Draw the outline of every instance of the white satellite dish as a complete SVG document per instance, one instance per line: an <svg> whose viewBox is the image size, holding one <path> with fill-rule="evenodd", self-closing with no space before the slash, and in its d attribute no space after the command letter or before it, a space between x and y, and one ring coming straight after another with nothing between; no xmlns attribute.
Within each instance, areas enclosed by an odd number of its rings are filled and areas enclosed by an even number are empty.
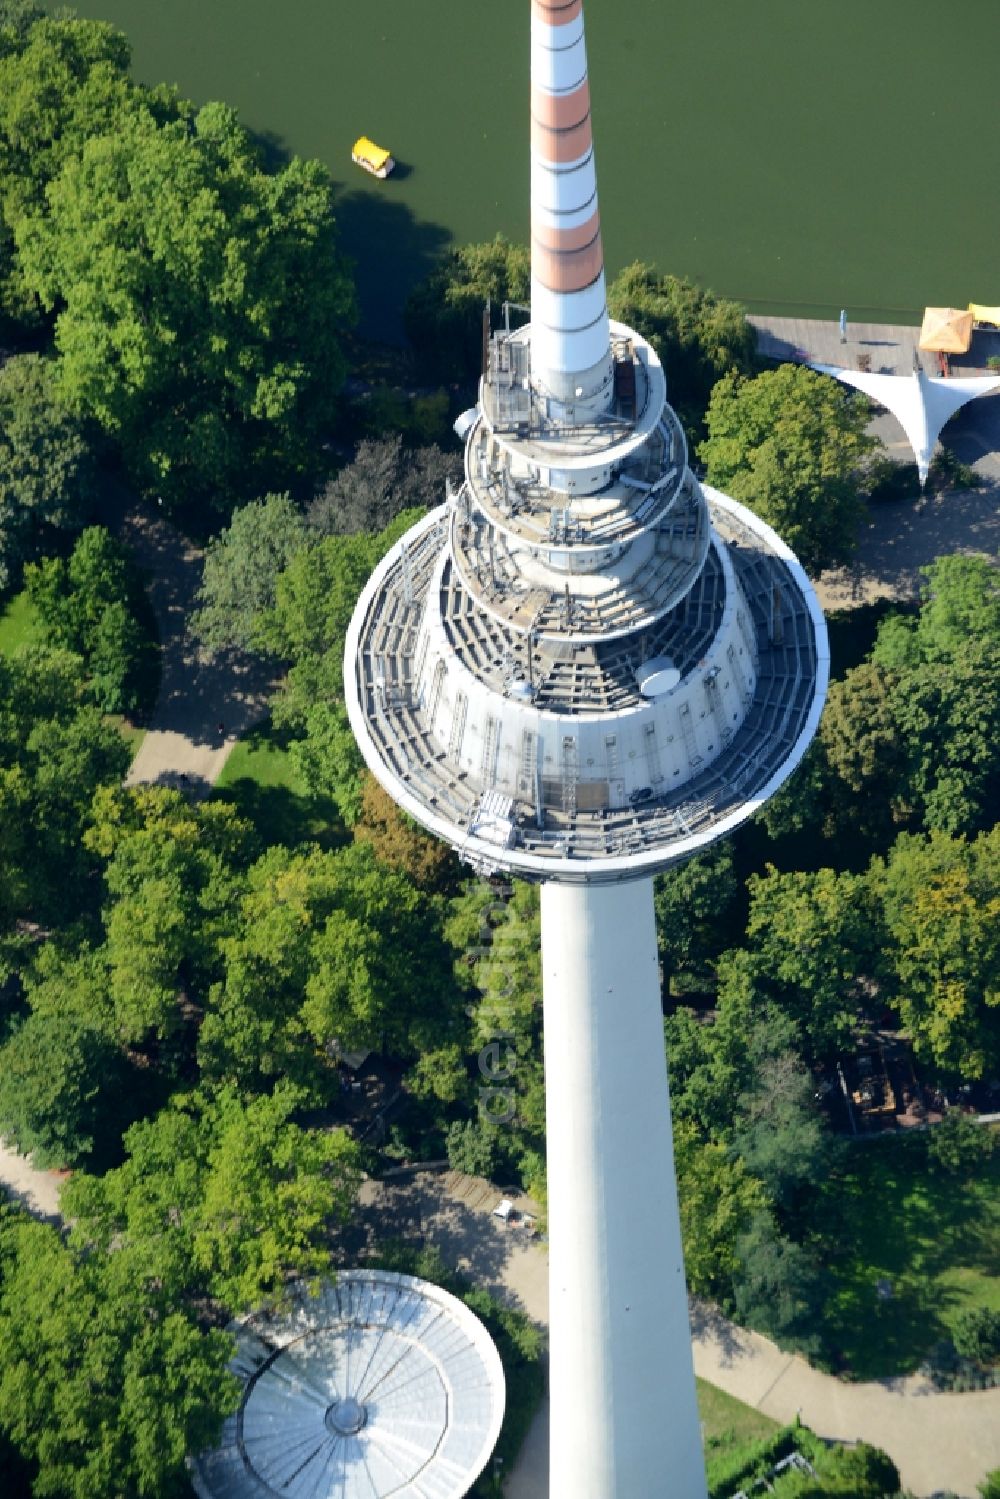
<svg viewBox="0 0 1000 1499"><path fill-rule="evenodd" d="M660 655L652 658L643 664L636 672L636 678L641 694L650 699L660 697L673 689L681 681L681 673L669 657Z"/></svg>

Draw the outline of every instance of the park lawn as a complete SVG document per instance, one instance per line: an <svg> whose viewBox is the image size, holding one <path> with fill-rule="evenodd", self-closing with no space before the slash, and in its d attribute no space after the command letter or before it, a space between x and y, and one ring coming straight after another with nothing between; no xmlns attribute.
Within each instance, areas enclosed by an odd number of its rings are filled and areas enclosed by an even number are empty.
<svg viewBox="0 0 1000 1499"><path fill-rule="evenodd" d="M780 1424L700 1378L696 1380L699 1411L705 1448L717 1453L744 1446L772 1434L779 1429Z"/></svg>
<svg viewBox="0 0 1000 1499"><path fill-rule="evenodd" d="M10 655L21 646L41 642L41 626L34 608L30 602L26 590L13 597L0 613L0 655Z"/></svg>
<svg viewBox="0 0 1000 1499"><path fill-rule="evenodd" d="M341 841L343 832L335 804L329 799L311 797L297 774L288 751L286 738L268 720L242 737L233 748L215 785L214 795L232 803L242 815L252 822L266 844L279 843L291 846L313 839L325 846Z"/></svg>
<svg viewBox="0 0 1000 1499"><path fill-rule="evenodd" d="M847 1169L830 1182L828 1207L836 1225L836 1243L821 1246L834 1274L834 1290L827 1306L826 1342L846 1372L861 1380L913 1372L935 1343L949 1338L959 1314L969 1307L1000 1308L1000 1151L966 1177L953 1177L928 1169L924 1135L894 1135L851 1146ZM890 1282L891 1297L882 1299L876 1288L880 1280Z"/></svg>

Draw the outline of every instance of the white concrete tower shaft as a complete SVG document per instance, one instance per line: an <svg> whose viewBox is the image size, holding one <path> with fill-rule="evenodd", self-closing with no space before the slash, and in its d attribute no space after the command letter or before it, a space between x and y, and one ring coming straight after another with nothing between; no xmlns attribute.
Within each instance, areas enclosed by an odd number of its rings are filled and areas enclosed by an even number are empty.
<svg viewBox="0 0 1000 1499"><path fill-rule="evenodd" d="M696 1398L675 1178L651 878L611 886L546 883L541 891L550 1255L550 1495L578 1499L705 1499L706 1485Z"/></svg>
<svg viewBox="0 0 1000 1499"><path fill-rule="evenodd" d="M605 411L612 400L612 364L602 242L598 205L582 0L532 0L531 43L531 232L532 382L561 405Z"/></svg>

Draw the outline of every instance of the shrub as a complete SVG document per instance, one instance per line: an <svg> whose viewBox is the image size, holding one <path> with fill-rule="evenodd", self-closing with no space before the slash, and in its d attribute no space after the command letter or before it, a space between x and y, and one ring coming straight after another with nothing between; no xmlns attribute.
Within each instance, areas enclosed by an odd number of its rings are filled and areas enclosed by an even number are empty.
<svg viewBox="0 0 1000 1499"><path fill-rule="evenodd" d="M986 1367L1000 1362L1000 1311L984 1307L966 1309L956 1320L953 1342L956 1350L961 1357L973 1360Z"/></svg>
<svg viewBox="0 0 1000 1499"><path fill-rule="evenodd" d="M491 1178L498 1164L496 1131L478 1119L455 1122L449 1127L447 1137L447 1152L449 1162L453 1169L475 1176Z"/></svg>
<svg viewBox="0 0 1000 1499"><path fill-rule="evenodd" d="M979 1125L973 1117L956 1109L951 1109L940 1124L931 1129L928 1138L928 1157L933 1168L952 1176L964 1176L970 1174L974 1168L989 1159L995 1146L995 1137L988 1127Z"/></svg>
<svg viewBox="0 0 1000 1499"><path fill-rule="evenodd" d="M125 547L101 527L89 527L80 534L69 559L49 557L24 569L28 596L39 614L48 644L71 650L83 658L89 677L91 698L103 712L131 714L151 706L157 688L155 626L143 586Z"/></svg>

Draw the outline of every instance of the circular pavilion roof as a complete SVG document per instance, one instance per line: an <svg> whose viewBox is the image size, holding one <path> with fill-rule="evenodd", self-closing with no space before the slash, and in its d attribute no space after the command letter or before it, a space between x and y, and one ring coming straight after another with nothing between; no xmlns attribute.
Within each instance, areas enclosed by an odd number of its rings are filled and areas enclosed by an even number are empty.
<svg viewBox="0 0 1000 1499"><path fill-rule="evenodd" d="M231 1367L245 1383L239 1410L225 1425L221 1445L193 1461L193 1482L201 1499L376 1499L461 1499L484 1468L498 1437L505 1404L504 1376L497 1352L483 1325L459 1300L426 1281L378 1270L343 1271L313 1297L305 1286L295 1286L289 1308L256 1315L235 1325L238 1348Z"/></svg>

